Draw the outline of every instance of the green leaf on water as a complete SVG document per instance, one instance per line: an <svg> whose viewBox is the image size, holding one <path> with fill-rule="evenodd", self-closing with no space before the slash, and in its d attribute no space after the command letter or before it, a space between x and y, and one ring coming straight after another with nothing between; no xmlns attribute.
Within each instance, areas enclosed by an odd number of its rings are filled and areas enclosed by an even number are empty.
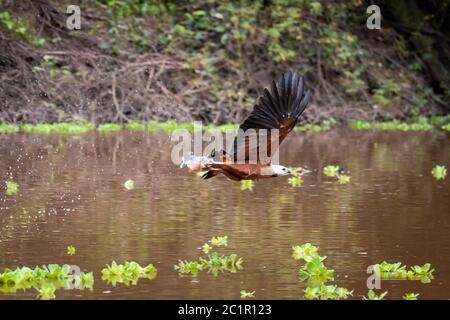
<svg viewBox="0 0 450 320"><path fill-rule="evenodd" d="M303 184L303 182L302 178L295 176L288 178L288 182L292 187L296 187L299 186Z"/></svg>
<svg viewBox="0 0 450 320"><path fill-rule="evenodd" d="M140 266L137 262L131 261L132 262L127 261L123 264L118 264L114 261L112 261L111 265L107 265L106 268L102 269L102 279L110 283L114 286L118 283L123 283L128 286L131 284L135 286L140 278L146 278L151 280L155 278L157 274L157 270L151 263L145 267Z"/></svg>
<svg viewBox="0 0 450 320"><path fill-rule="evenodd" d="M224 246L228 246L228 241L227 243L228 237L229 236L217 236L219 237L214 237L211 239L211 243L213 246L217 246L219 247Z"/></svg>
<svg viewBox="0 0 450 320"><path fill-rule="evenodd" d="M240 291L241 299L252 298L256 297L255 296L255 291L247 292L246 290L242 290Z"/></svg>
<svg viewBox="0 0 450 320"><path fill-rule="evenodd" d="M350 176L342 174L342 170L343 171L339 166L331 165L327 165L329 166L324 167L323 172L325 175L329 177L333 177L337 178L338 183L343 185L349 183L351 178Z"/></svg>
<svg viewBox="0 0 450 320"><path fill-rule="evenodd" d="M252 180L241 180L241 190L252 190L254 185L254 181Z"/></svg>
<svg viewBox="0 0 450 320"><path fill-rule="evenodd" d="M350 182L351 177L346 175L338 175L338 180L339 184L346 184Z"/></svg>
<svg viewBox="0 0 450 320"><path fill-rule="evenodd" d="M38 298L46 300L55 298L55 291L62 288L67 289L72 289L69 285L75 283L73 282L77 276L79 281L74 282L80 284L75 289L83 290L86 289L92 289L94 280L93 273L86 273L82 272L78 275L71 274L71 267L67 264L62 265L52 264L45 266L32 268L26 267L16 268L15 270L7 269L0 273L0 292L5 293L13 293L20 289L21 290L25 290L33 288L38 291Z"/></svg>
<svg viewBox="0 0 450 320"><path fill-rule="evenodd" d="M380 274L381 279L396 279L419 280L423 283L429 283L433 278L433 274L434 270L429 262L421 266L417 265L411 266L409 271L407 267L400 262L391 263L384 261L381 263L373 265L375 271Z"/></svg>
<svg viewBox="0 0 450 320"><path fill-rule="evenodd" d="M403 296L403 300L418 300L418 298L419 294L413 293L407 293Z"/></svg>
<svg viewBox="0 0 450 320"><path fill-rule="evenodd" d="M338 173L340 168L339 166L329 165L323 168L323 172L326 176L331 177L336 177Z"/></svg>
<svg viewBox="0 0 450 320"><path fill-rule="evenodd" d="M310 261L314 258L318 256L318 247L315 246L310 243L303 243L305 244L294 246L292 247L293 251L292 256L295 260L303 260L306 262Z"/></svg>
<svg viewBox="0 0 450 320"><path fill-rule="evenodd" d="M38 289L38 296L36 296L42 300L48 300L55 299L55 297L56 297L54 293L55 293L56 289L53 285L45 283L42 287Z"/></svg>
<svg viewBox="0 0 450 320"><path fill-rule="evenodd" d="M368 293L367 297L363 297L363 300L383 300L386 295L387 295L388 291L383 292L382 294L378 295L372 290L369 290Z"/></svg>
<svg viewBox="0 0 450 320"><path fill-rule="evenodd" d="M19 188L17 183L11 180L7 180L9 181L6 181L6 194L9 195L15 195L18 191Z"/></svg>
<svg viewBox="0 0 450 320"><path fill-rule="evenodd" d="M348 297L353 295L353 290L351 291L345 288L334 285L327 285L321 284L320 286L312 287L308 286L304 291L304 295L306 299L312 300L316 299L325 300L335 300L348 299Z"/></svg>
<svg viewBox="0 0 450 320"><path fill-rule="evenodd" d="M74 246L70 245L67 247L67 254L70 255L74 255L76 252L76 248Z"/></svg>
<svg viewBox="0 0 450 320"><path fill-rule="evenodd" d="M209 242L204 244L201 248L203 252L208 256L204 257L199 257L196 261L178 260L178 264L174 266L174 269L178 271L179 275L183 276L186 275L191 275L192 277L196 277L200 271L206 270L216 276L220 273L227 271L231 273L235 273L242 268L243 259L239 257L235 254L225 255L213 250L213 247L226 247L228 244L228 236L220 236L218 237L213 237Z"/></svg>
<svg viewBox="0 0 450 320"><path fill-rule="evenodd" d="M129 179L131 180L127 180L124 184L124 185L127 190L131 190L134 189L135 184L133 180Z"/></svg>
<svg viewBox="0 0 450 320"><path fill-rule="evenodd" d="M437 165L433 168L432 173L433 177L437 180L445 179L447 174L447 170L445 166L443 165Z"/></svg>
<svg viewBox="0 0 450 320"><path fill-rule="evenodd" d="M202 251L206 254L208 254L212 248L208 243L205 243L202 247Z"/></svg>

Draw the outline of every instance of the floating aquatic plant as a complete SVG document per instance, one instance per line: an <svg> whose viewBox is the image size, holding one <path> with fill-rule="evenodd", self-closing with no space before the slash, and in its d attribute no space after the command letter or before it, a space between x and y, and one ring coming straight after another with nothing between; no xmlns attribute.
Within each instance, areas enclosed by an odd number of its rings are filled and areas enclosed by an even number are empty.
<svg viewBox="0 0 450 320"><path fill-rule="evenodd" d="M430 263L426 263L422 266L418 265L413 266L407 271L407 267L400 262L395 263L391 263L384 261L378 264L374 265L374 271L380 274L381 279L398 279L419 280L423 283L428 283L434 278L432 274L434 271Z"/></svg>
<svg viewBox="0 0 450 320"><path fill-rule="evenodd" d="M15 293L18 289L25 290L33 288L38 292L38 297L42 299L53 299L55 291L60 288L69 289L93 289L94 278L92 272L88 273L81 272L78 274L71 273L71 267L66 264L61 266L56 264L49 264L49 265L32 269L28 267L17 268L14 270L6 268L0 275L0 292L7 293Z"/></svg>
<svg viewBox="0 0 450 320"><path fill-rule="evenodd" d="M303 181L301 177L293 176L288 179L288 183L293 187L301 186L303 183Z"/></svg>
<svg viewBox="0 0 450 320"><path fill-rule="evenodd" d="M339 184L346 184L350 182L351 177L347 175L338 175L338 180Z"/></svg>
<svg viewBox="0 0 450 320"><path fill-rule="evenodd" d="M208 243L205 243L202 247L202 251L206 254L208 254L212 248Z"/></svg>
<svg viewBox="0 0 450 320"><path fill-rule="evenodd" d="M114 286L118 283L123 283L128 286L131 284L135 286L140 278L144 278L152 280L157 276L157 270L151 263L145 267L140 266L137 262L131 261L132 262L127 261L123 264L118 264L114 261L112 261L111 265L107 265L107 267L102 270L102 279L110 283Z"/></svg>
<svg viewBox="0 0 450 320"><path fill-rule="evenodd" d="M124 183L124 187L128 190L130 190L134 189L135 184L133 180L130 179L128 180Z"/></svg>
<svg viewBox="0 0 450 320"><path fill-rule="evenodd" d="M345 288L334 285L326 285L322 284L318 287L307 287L304 291L304 295L307 299L312 300L318 299L319 300L335 300L348 299L348 297L353 295L353 290L351 291Z"/></svg>
<svg viewBox="0 0 450 320"><path fill-rule="evenodd" d="M335 165L329 165L323 168L323 173L328 177L336 177L339 184L346 184L350 182L351 177L347 175L343 174L343 171L339 166Z"/></svg>
<svg viewBox="0 0 450 320"><path fill-rule="evenodd" d="M293 251L292 257L296 260L303 260L306 262L311 261L313 258L318 257L318 247L315 246L310 243L305 243L305 244L294 246L292 247Z"/></svg>
<svg viewBox="0 0 450 320"><path fill-rule="evenodd" d="M241 190L252 190L254 185L254 181L252 180L241 180Z"/></svg>
<svg viewBox="0 0 450 320"><path fill-rule="evenodd" d="M214 237L200 248L207 256L205 257L200 257L195 261L179 260L177 265L173 266L177 270L180 275L189 275L196 277L200 271L206 270L216 276L220 273L227 271L231 273L234 273L242 269L243 259L239 257L235 254L225 255L213 250L215 248L228 246L228 236L221 236L217 237Z"/></svg>
<svg viewBox="0 0 450 320"><path fill-rule="evenodd" d="M340 166L328 165L327 166L323 168L323 172L326 176L331 177L336 177L338 174L340 168L338 167Z"/></svg>
<svg viewBox="0 0 450 320"><path fill-rule="evenodd" d="M372 290L369 290L367 296L368 297L363 297L363 300L383 300L386 295L387 295L388 291L386 291L378 295Z"/></svg>
<svg viewBox="0 0 450 320"><path fill-rule="evenodd" d="M334 299L336 300L341 299L346 299L354 292L344 288L333 285L326 285L327 282L334 280L334 270L327 268L323 262L326 258L319 255L318 252L318 247L313 245L310 242L291 247L293 251L292 256L295 260L303 260L305 263L298 271L300 281L308 280L308 287L304 290L305 298L312 300L313 299L319 299L323 300Z"/></svg>
<svg viewBox="0 0 450 320"><path fill-rule="evenodd" d="M351 128L360 130L369 129L391 130L408 131L426 131L431 130L434 128L433 124L426 122L428 121L417 122L411 123L401 122L397 120L382 122L371 122L359 120L354 120L349 123Z"/></svg>
<svg viewBox="0 0 450 320"><path fill-rule="evenodd" d="M53 286L49 284L45 283L41 288L37 289L38 293L37 298L39 298L42 300L49 300L54 299L56 298L55 294L56 288Z"/></svg>
<svg viewBox="0 0 450 320"><path fill-rule="evenodd" d="M18 191L19 188L17 183L11 180L8 180L4 183L6 183L6 195L15 195Z"/></svg>
<svg viewBox="0 0 450 320"><path fill-rule="evenodd" d="M441 165L437 165L433 168L432 173L433 177L437 180L445 179L447 174L447 170L445 166Z"/></svg>
<svg viewBox="0 0 450 320"><path fill-rule="evenodd" d="M20 131L24 132L42 134L50 134L54 133L63 134L80 134L88 132L94 130L95 126L91 123L87 121L83 120L77 120L79 121L61 123L45 124L24 124L19 127Z"/></svg>
<svg viewBox="0 0 450 320"><path fill-rule="evenodd" d="M124 126L120 124L112 123L107 123L105 124L100 124L97 128L98 131L103 132L110 132L119 131L124 129Z"/></svg>
<svg viewBox="0 0 450 320"><path fill-rule="evenodd" d="M419 294L413 293L407 293L403 296L403 300L418 300L418 298Z"/></svg>
<svg viewBox="0 0 450 320"><path fill-rule="evenodd" d="M331 129L339 125L339 122L332 118L331 119L322 121L321 123L317 124L311 124L299 125L295 127L294 126L294 131L300 132L309 131L317 132L330 130Z"/></svg>
<svg viewBox="0 0 450 320"><path fill-rule="evenodd" d="M210 243L214 246L220 247L225 246L225 247L228 246L228 236L219 236L217 237L213 237L210 241Z"/></svg>
<svg viewBox="0 0 450 320"><path fill-rule="evenodd" d="M74 255L76 252L76 248L74 246L70 245L67 247L67 254L70 255Z"/></svg>
<svg viewBox="0 0 450 320"><path fill-rule="evenodd" d="M122 130L145 131L152 132L162 132L171 133L177 129L184 129L190 131L194 130L194 123L179 123L172 121L159 122L155 121L142 122L138 121L131 121L125 124L109 123L101 124L96 126L88 121L80 118L70 122L45 124L25 124L21 125L11 124L0 124L0 133L26 132L44 134L60 133L79 134L95 130L103 133L112 132L116 132ZM296 126L293 131L322 131L331 129L339 124L335 119L326 120L319 124L309 124ZM222 132L236 130L239 128L239 124L230 124L216 125L210 124L202 127L207 131L220 131Z"/></svg>
<svg viewBox="0 0 450 320"><path fill-rule="evenodd" d="M254 298L255 296L255 291L253 291L249 292L245 290L242 290L240 291L241 299Z"/></svg>
<svg viewBox="0 0 450 320"><path fill-rule="evenodd" d="M203 271L203 267L202 264L197 261L178 260L180 261L178 263L174 268L179 271L177 272L181 275L193 275L191 276L195 277L198 275L199 271Z"/></svg>
<svg viewBox="0 0 450 320"><path fill-rule="evenodd" d="M299 279L302 281L306 280L317 281L324 283L330 280L334 280L334 270L328 268L324 265L323 260L325 260L325 257L316 256L309 261L303 266L304 267L299 269Z"/></svg>
<svg viewBox="0 0 450 320"><path fill-rule="evenodd" d="M9 195L15 195L18 191L19 188L17 183L13 181L9 180L7 181L6 182L6 194Z"/></svg>

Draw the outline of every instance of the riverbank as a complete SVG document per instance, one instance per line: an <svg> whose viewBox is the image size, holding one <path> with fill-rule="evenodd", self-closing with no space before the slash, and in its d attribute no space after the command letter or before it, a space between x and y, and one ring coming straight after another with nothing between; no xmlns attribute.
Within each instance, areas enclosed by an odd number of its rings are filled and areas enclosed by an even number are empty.
<svg viewBox="0 0 450 320"><path fill-rule="evenodd" d="M66 25L66 10L71 1L24 1L1 1L0 9L0 122L17 123L43 123L68 122L82 118L94 123L126 123L134 121L169 121L188 122L198 119L208 124L240 123L252 109L257 98L273 78L292 68L304 75L306 87L311 91L312 101L304 118L308 123L319 123L332 118L342 121L357 119L372 121L398 119L403 121L414 117L449 113L450 88L446 87L447 66L440 51L446 42L439 38L441 33L423 34L421 30L404 31L388 20L389 13L396 9L394 4L382 4L383 21L381 30L366 30L366 3L362 1L343 2L323 1L259 1L232 3L225 1L191 1L189 5L162 1L88 1L81 5L81 30L67 30ZM411 44L411 33L421 37L424 48ZM418 20L412 27L426 25L441 18ZM439 50L434 48L434 43L440 43Z"/></svg>
<svg viewBox="0 0 450 320"><path fill-rule="evenodd" d="M141 122L133 121L123 124L114 123L96 124L86 121L75 121L73 122L35 124L18 124L0 123L0 134L4 134L21 132L45 134L61 133L74 134L80 134L93 131L104 132L112 132L124 130L137 131L160 132L172 133L175 129L184 129L190 131L194 130L195 122L182 122L178 123L174 121L159 122L155 121ZM440 130L450 131L450 116L435 116L431 117L419 117L406 121L390 120L392 121L375 121L353 120L346 122L340 122L334 119L326 120L316 124L309 123L297 125L293 130L297 132L315 132L326 131L338 126L347 126L353 129L360 130L386 130L409 131L417 131ZM201 126L203 130L215 130L224 132L239 129L239 124L228 124L218 125L209 124Z"/></svg>

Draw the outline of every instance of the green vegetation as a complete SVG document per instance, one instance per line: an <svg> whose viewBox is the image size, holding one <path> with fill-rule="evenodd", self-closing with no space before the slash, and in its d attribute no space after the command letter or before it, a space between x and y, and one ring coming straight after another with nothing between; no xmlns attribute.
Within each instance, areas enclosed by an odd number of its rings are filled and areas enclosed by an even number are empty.
<svg viewBox="0 0 450 320"><path fill-rule="evenodd" d="M338 183L341 184L348 184L350 181L351 177L347 175L339 175L337 176L338 180Z"/></svg>
<svg viewBox="0 0 450 320"><path fill-rule="evenodd" d="M8 180L5 182L6 186L6 195L10 195L9 196L17 194L19 187L17 183L11 180Z"/></svg>
<svg viewBox="0 0 450 320"><path fill-rule="evenodd" d="M241 180L240 185L241 183L240 189L243 190L252 190L254 186L254 184L255 184L253 180Z"/></svg>
<svg viewBox="0 0 450 320"><path fill-rule="evenodd" d="M206 270L215 276L226 271L231 273L235 273L239 270L243 269L242 264L244 260L235 254L225 255L215 251L210 251L215 247L228 247L228 239L226 235L222 237L214 237L208 242L202 245L201 249L204 254L207 255L206 258L200 257L195 261L179 260L177 265L173 266L177 270L180 275L190 275L195 278L199 272Z"/></svg>
<svg viewBox="0 0 450 320"><path fill-rule="evenodd" d="M389 121L383 122L371 122L359 120L352 120L349 124L351 128L356 129L373 129L388 130L411 131L427 131L431 130L435 128L432 123L426 122L409 123L396 120Z"/></svg>
<svg viewBox="0 0 450 320"><path fill-rule="evenodd" d="M403 296L403 300L418 300L418 298L419 294L413 293L407 293Z"/></svg>
<svg viewBox="0 0 450 320"><path fill-rule="evenodd" d="M103 133L116 132L125 130L134 131L161 132L171 133L178 129L183 129L192 132L195 128L194 123L179 123L172 121L159 122L155 121L144 122L132 121L124 124L112 123L106 123L97 125L84 120L76 120L72 122L66 122L46 124L14 124L0 123L0 133L12 133L21 132L41 134L80 134L95 131ZM294 131L313 131L317 132L322 131L329 130L338 125L336 121L324 121L319 124L314 124L299 125L294 128ZM223 132L239 130L239 124L227 124L217 125L209 124L198 127L208 131L218 131Z"/></svg>
<svg viewBox="0 0 450 320"><path fill-rule="evenodd" d="M336 177L338 174L340 168L338 167L340 166L329 165L325 167L324 166L323 173L328 177Z"/></svg>
<svg viewBox="0 0 450 320"><path fill-rule="evenodd" d="M350 181L351 177L347 175L342 174L343 170L338 166L334 165L329 165L323 168L323 173L328 177L336 177L339 184L348 184Z"/></svg>
<svg viewBox="0 0 450 320"><path fill-rule="evenodd" d="M302 178L297 176L293 176L288 179L288 183L293 187L301 186L303 183L303 182Z"/></svg>
<svg viewBox="0 0 450 320"><path fill-rule="evenodd" d="M172 121L159 122L155 121L142 122L136 121L130 121L124 124L112 123L106 123L97 125L82 119L78 118L71 122L65 122L46 124L16 124L0 123L0 133L13 133L22 132L42 134L81 134L96 130L102 133L115 132L124 130L135 131L160 132L172 133L177 129L184 129L192 132L194 129L194 123L179 123ZM440 128L450 131L450 116L437 116L427 118L424 117L416 118L416 122L412 123L395 120L384 122L371 122L359 120L353 120L349 122L349 126L354 129L369 129L390 130L413 131L428 131L436 128ZM294 129L295 132L318 132L330 130L341 125L336 120L332 119L323 121L318 124L311 124L297 125ZM227 124L217 125L209 124L200 126L203 130L224 132L237 130L240 124ZM442 123L449 122L443 126Z"/></svg>
<svg viewBox="0 0 450 320"><path fill-rule="evenodd" d="M12 72L17 64L22 66L20 81L7 77L4 85L7 98L5 112L0 115L0 121L28 121L41 122L64 121L76 115L97 121L126 123L131 120L176 119L183 121L199 117L208 123L235 122L242 117L241 109L250 110L255 103L258 87L274 75L291 68L299 70L306 75L308 87L314 88L314 103L321 112L317 116L343 118L357 114L366 119L375 116L386 119L396 116L406 118L436 112L448 111L449 83L448 62L438 49L439 45L448 51L448 43L440 41L442 36L448 36L445 23L447 11L445 1L430 7L383 3L383 11L393 19L392 26L385 26L389 32L378 34L380 46L374 46L361 29L361 14L368 7L364 1L286 0L224 1L190 1L189 6L179 1L145 0L93 0L83 5L83 23L87 32L66 32L63 22L67 17L59 1L53 0L42 2L26 0L0 3L0 30L7 41L16 45L4 49L5 60L15 62L5 66L5 72ZM80 52L84 54L67 54L56 57L57 62L48 68L41 65L36 46L44 46L49 53L57 51L63 45L67 53ZM18 84L26 94L20 96L11 94ZM320 125L306 125L306 130L323 130ZM118 129L110 126L103 126L101 132ZM51 12L50 16L39 14L43 12Z"/></svg>
<svg viewBox="0 0 450 320"><path fill-rule="evenodd" d="M385 296L386 296L388 292L386 291L378 295L372 290L369 290L367 296L368 297L363 297L363 300L383 300Z"/></svg>
<svg viewBox="0 0 450 320"><path fill-rule="evenodd" d="M95 126L89 122L83 121L66 123L40 124L35 124L37 125L29 124L24 124L19 126L19 131L24 132L30 133L45 134L80 134L88 132L94 130Z"/></svg>
<svg viewBox="0 0 450 320"><path fill-rule="evenodd" d="M337 300L346 299L353 294L353 291L349 291L348 289L336 286L337 285L326 285L322 284L317 287L307 287L304 291L304 295L306 299L313 300Z"/></svg>
<svg viewBox="0 0 450 320"><path fill-rule="evenodd" d="M82 272L78 275L70 273L71 269L69 265L66 264L61 266L56 264L49 264L49 265L32 269L27 267L18 268L14 270L6 269L0 274L0 292L5 293L14 293L18 290L25 290L33 288L38 292L38 297L42 299L51 299L55 298L55 291L60 288L69 289L79 289L81 290L93 288L94 278L92 272L88 273Z"/></svg>
<svg viewBox="0 0 450 320"><path fill-rule="evenodd" d="M128 180L124 183L124 187L128 190L130 190L134 189L135 185L134 181L130 179Z"/></svg>
<svg viewBox="0 0 450 320"><path fill-rule="evenodd" d="M245 290L241 290L240 293L241 299L254 298L255 296L255 291L253 291L249 292Z"/></svg>
<svg viewBox="0 0 450 320"><path fill-rule="evenodd" d="M126 261L125 264L118 264L114 261L112 261L111 265L109 265L101 271L102 275L102 280L106 280L109 285L111 283L114 287L118 283L122 283L128 286L131 284L136 285L141 277L142 278L153 280L157 275L157 270L151 263L145 267L141 267L137 262L132 261L130 262Z"/></svg>
<svg viewBox="0 0 450 320"><path fill-rule="evenodd" d="M338 123L335 119L331 118L332 119L326 120L318 124L310 124L298 125L294 128L294 132L300 132L311 131L315 132L326 131L330 130L335 127L339 126L339 121Z"/></svg>
<svg viewBox="0 0 450 320"><path fill-rule="evenodd" d="M48 300L55 299L56 297L55 293L56 289L55 287L46 283L45 283L41 288L37 289L38 293L37 297L41 299L42 300Z"/></svg>
<svg viewBox="0 0 450 320"><path fill-rule="evenodd" d="M34 45L39 46L45 44L46 42L45 38L37 37L33 38L31 35L30 29L26 22L26 21L12 17L8 11L0 12L0 22L5 28L5 29L14 34L19 38L24 41L28 42L32 42Z"/></svg>
<svg viewBox="0 0 450 320"><path fill-rule="evenodd" d="M113 123L109 123L107 124L102 124L98 125L97 130L100 132L111 132L120 131L124 129L125 128L124 125Z"/></svg>
<svg viewBox="0 0 450 320"><path fill-rule="evenodd" d="M303 260L307 262L311 261L313 258L318 257L318 247L315 246L309 243L305 243L305 244L294 246L292 248L293 252L292 257L296 260Z"/></svg>
<svg viewBox="0 0 450 320"><path fill-rule="evenodd" d="M19 125L3 123L0 123L0 133L14 133L19 132L20 128Z"/></svg>
<svg viewBox="0 0 450 320"><path fill-rule="evenodd" d="M323 261L327 257L323 257L317 256L319 257L315 257L310 261L306 262L303 268L299 268L299 278L301 281L310 280L314 282L320 281L318 282L324 283L330 280L334 280L334 270L328 268L324 265Z"/></svg>
<svg viewBox="0 0 450 320"><path fill-rule="evenodd" d="M304 292L304 297L311 300L316 299L325 300L332 299L336 300L341 299L346 299L353 294L353 290L351 291L345 288L339 287L335 285L327 285L326 282L334 280L334 270L327 268L323 262L326 258L318 255L318 247L317 247L309 243L304 244L291 247L293 251L292 256L295 260L302 260L306 263L299 269L299 278L301 282L307 280L308 285Z"/></svg>
<svg viewBox="0 0 450 320"><path fill-rule="evenodd" d="M76 251L76 248L74 246L70 245L67 247L67 254L70 255L75 255Z"/></svg>
<svg viewBox="0 0 450 320"><path fill-rule="evenodd" d="M435 271L432 268L431 264L427 263L421 266L417 265L410 267L410 270L406 269L408 268L400 262L394 263L390 263L383 261L384 262L374 265L375 272L379 273L381 279L398 279L419 280L423 283L429 283L434 278L432 274Z"/></svg>
<svg viewBox="0 0 450 320"><path fill-rule="evenodd" d="M437 165L433 168L432 173L433 177L437 180L445 179L447 174L447 170L445 166L441 165Z"/></svg>

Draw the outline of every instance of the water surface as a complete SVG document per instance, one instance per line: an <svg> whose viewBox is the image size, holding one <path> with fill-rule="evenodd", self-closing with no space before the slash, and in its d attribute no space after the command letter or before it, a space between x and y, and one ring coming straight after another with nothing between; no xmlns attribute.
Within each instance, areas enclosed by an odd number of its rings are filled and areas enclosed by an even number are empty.
<svg viewBox="0 0 450 320"><path fill-rule="evenodd" d="M306 284L298 281L297 270L301 264L291 258L292 245L310 242L320 247L320 255L327 255L326 265L336 270L335 284L354 290L354 298L358 299L367 294L366 267L384 260L412 265L430 262L436 269L432 283L424 284L417 281L382 281L382 289L389 291L387 298L398 299L406 292L420 293L420 299L450 299L450 180L437 181L429 174L436 163L449 166L450 134L438 131L414 133L336 129L328 132L291 134L281 146L281 163L291 166L305 166L313 171L304 178L303 187L292 188L285 177L257 181L252 191L241 191L238 183L219 177L205 181L178 168L170 160L171 143L168 135L142 132L90 133L78 136L15 134L0 135L0 181L12 179L19 183L19 193L14 196L6 196L3 181L0 191L0 269L54 263L79 265L83 271L94 271L95 281L93 290L56 290L57 299L239 299L241 289L256 291L256 297L262 299L301 299ZM201 253L198 248L207 240L216 235L229 235L227 253L235 253L244 258L244 269L234 274L224 273L217 277L203 272L197 279L179 276L173 267L179 259L196 259ZM155 280L140 279L137 286L118 285L114 287L101 280L101 269L113 260L120 262L133 260L145 265L152 262L159 270ZM352 178L348 185L340 185L320 172L327 164L339 164L349 171ZM0 295L0 299L36 298L34 289L10 295ZM135 189L127 191L122 184L129 179L135 180ZM67 245L75 245L77 252L74 256L67 256Z"/></svg>

